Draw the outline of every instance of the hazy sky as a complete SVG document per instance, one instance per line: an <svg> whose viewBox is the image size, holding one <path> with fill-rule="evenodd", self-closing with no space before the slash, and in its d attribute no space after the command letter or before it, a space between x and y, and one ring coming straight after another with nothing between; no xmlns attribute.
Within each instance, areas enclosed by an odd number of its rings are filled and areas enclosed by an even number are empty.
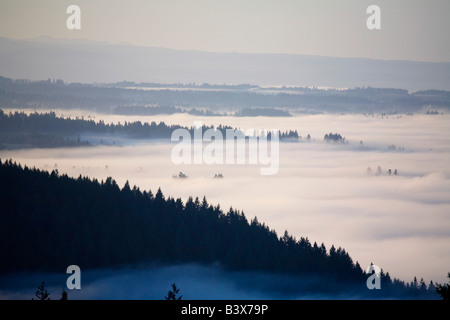
<svg viewBox="0 0 450 320"><path fill-rule="evenodd" d="M348 57L360 57L430 61L450 61L450 44L448 40L450 0L398 0L394 1L380 0L304 0L229 0L225 1L205 0L184 1L180 0L130 0L126 1L108 0L42 0L38 1L20 0L0 0L0 36L19 39L47 36L59 38L80 38L119 43L123 42L136 45L221 52L270 53L290 53ZM81 30L67 30L66 25L66 7L75 3L81 7ZM366 9L371 3L381 7L381 30L368 30L366 26L367 14Z"/></svg>

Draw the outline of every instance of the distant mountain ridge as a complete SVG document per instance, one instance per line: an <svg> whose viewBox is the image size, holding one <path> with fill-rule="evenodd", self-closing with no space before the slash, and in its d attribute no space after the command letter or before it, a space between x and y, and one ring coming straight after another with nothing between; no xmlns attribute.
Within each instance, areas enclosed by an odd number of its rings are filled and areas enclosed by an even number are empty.
<svg viewBox="0 0 450 320"><path fill-rule="evenodd" d="M103 113L138 114L171 114L185 110L191 114L202 116L219 115L233 111L235 115L254 116L287 116L292 113L387 113L391 114L433 111L437 108L439 113L450 109L450 91L434 90L417 91L411 94L406 89L362 87L343 90L300 87L262 87L248 84L232 85L213 85L205 83L201 85L175 83L169 84L147 83L138 83L131 81L103 84L66 83L61 79L35 81L5 78L0 75L0 108L69 109L76 108L94 110Z"/></svg>
<svg viewBox="0 0 450 320"><path fill-rule="evenodd" d="M48 78L61 79L71 82L117 82L127 80L142 82L156 82L165 83L178 82L187 83L191 82L202 83L247 83L263 85L325 86L339 88L347 88L363 86L402 88L412 91L429 89L450 90L450 63L378 60L363 58L343 58L286 54L262 54L218 53L195 51L187 51L150 47L141 47L123 44L112 44L87 40L77 40L55 39L45 37L31 40L14 40L0 37L0 68L3 76L36 80Z"/></svg>

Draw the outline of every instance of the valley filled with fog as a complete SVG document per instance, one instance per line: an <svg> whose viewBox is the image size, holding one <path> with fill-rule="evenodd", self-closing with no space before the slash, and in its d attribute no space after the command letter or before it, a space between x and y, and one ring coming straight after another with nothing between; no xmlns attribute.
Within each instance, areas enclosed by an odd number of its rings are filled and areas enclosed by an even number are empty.
<svg viewBox="0 0 450 320"><path fill-rule="evenodd" d="M336 115L322 114L284 118L264 117L197 117L189 115L133 116L107 115L71 110L55 111L58 116L83 117L108 122L154 121L193 127L196 120L206 125L228 125L242 129L264 129L297 130L302 139L297 142L280 142L279 172L274 176L260 175L261 164L187 165L175 165L171 159L171 151L176 143L160 140L135 140L111 136L110 145L72 148L0 150L0 159L11 159L25 165L50 171L54 169L74 177L81 175L104 180L111 175L121 187L127 181L143 190L151 189L155 193L160 186L164 195L185 200L190 196L206 197L209 203L218 204L226 210L231 206L244 212L248 219L255 217L277 231L280 237L286 229L295 237L308 237L311 242L324 243L328 248L333 244L345 248L365 269L372 261L395 277L410 283L414 276L430 281L444 283L450 263L450 143L450 115ZM342 144L324 143L324 134L340 133L349 142ZM188 175L188 179L173 179L180 171ZM95 141L95 136L81 135L82 140ZM223 173L224 179L212 179L217 173ZM209 273L220 272L212 268Z"/></svg>
<svg viewBox="0 0 450 320"><path fill-rule="evenodd" d="M377 299L448 300L450 265L450 45L448 38L450 1L381 1L374 5L358 1L233 1L229 2L145 1L83 1L71 5L58 1L0 1L0 151L0 300L29 299L50 300L142 299L173 300L177 285L184 300L295 299ZM66 281L73 266L75 283L81 269L81 291Z"/></svg>
<svg viewBox="0 0 450 320"><path fill-rule="evenodd" d="M166 296L171 284L175 282L180 291L183 300L212 300L299 299L356 299L361 298L360 291L350 288L340 288L342 293L334 294L317 293L313 289L323 286L323 278L319 276L294 276L248 271L227 271L217 265L205 266L193 264L157 266L143 266L128 268L92 270L82 271L81 284L81 290L70 290L69 295L69 300L162 300ZM0 293L0 299L30 300L35 290L34 284L39 285L44 279L52 300L60 299L62 288L66 286L67 275L63 273L23 273L0 277L1 288ZM364 290L370 294L370 290Z"/></svg>

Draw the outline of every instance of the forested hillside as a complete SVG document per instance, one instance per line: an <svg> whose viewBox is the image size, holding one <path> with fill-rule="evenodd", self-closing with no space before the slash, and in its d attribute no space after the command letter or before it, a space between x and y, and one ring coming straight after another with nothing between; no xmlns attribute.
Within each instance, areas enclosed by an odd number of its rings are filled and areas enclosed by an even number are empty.
<svg viewBox="0 0 450 320"><path fill-rule="evenodd" d="M328 249L323 244L311 243L307 237L297 239L286 231L282 237L255 217L249 220L242 211L231 208L225 211L220 206L208 203L206 199L189 198L185 204L180 198L165 197L160 189L154 194L126 184L121 189L112 178L102 181L81 177L75 179L59 174L56 170L51 173L21 166L10 161L0 162L0 192L2 199L0 214L0 250L2 257L0 264L0 273L24 271L49 271L64 270L68 265L77 264L83 269L108 267L150 262L165 264L188 263L192 262L206 264L219 263L227 269L259 271L284 274L321 277L323 285L310 289L319 292L343 292L353 290L382 297L434 297L434 287L427 288L414 283L406 284L390 277L389 273L382 273L383 290L373 291L366 289L366 280L368 276L343 248L332 246Z"/></svg>

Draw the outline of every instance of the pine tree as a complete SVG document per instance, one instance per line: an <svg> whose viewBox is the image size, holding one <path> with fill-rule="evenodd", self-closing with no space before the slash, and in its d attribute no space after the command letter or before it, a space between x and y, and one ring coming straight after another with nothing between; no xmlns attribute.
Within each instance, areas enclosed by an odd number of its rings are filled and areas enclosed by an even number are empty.
<svg viewBox="0 0 450 320"><path fill-rule="evenodd" d="M60 300L68 300L68 296L67 292L63 289L62 294Z"/></svg>
<svg viewBox="0 0 450 320"><path fill-rule="evenodd" d="M429 285L428 286L428 293L436 293L436 288L433 282L434 281L430 281Z"/></svg>
<svg viewBox="0 0 450 320"><path fill-rule="evenodd" d="M415 275L413 281L411 284L411 285L414 289L418 289L419 287L418 283L417 278Z"/></svg>
<svg viewBox="0 0 450 320"><path fill-rule="evenodd" d="M436 290L439 295L441 295L442 299L446 301L449 301L450 299L450 282L449 280L449 284L445 284L441 285L442 284L436 284ZM450 281L450 272L449 272L447 277L448 277Z"/></svg>
<svg viewBox="0 0 450 320"><path fill-rule="evenodd" d="M42 283L38 288L35 293L35 295L37 298L37 300L50 300L49 294L47 290L46 288L45 290L45 282L42 282ZM31 299L34 300L34 298Z"/></svg>
<svg viewBox="0 0 450 320"><path fill-rule="evenodd" d="M423 295L424 294L425 294L427 290L427 287L425 282L423 278L421 278L419 285L419 289Z"/></svg>
<svg viewBox="0 0 450 320"><path fill-rule="evenodd" d="M171 284L172 290L169 290L168 294L165 298L165 300L182 300L182 296L177 297L177 296L179 292L179 288L176 287L175 283Z"/></svg>

